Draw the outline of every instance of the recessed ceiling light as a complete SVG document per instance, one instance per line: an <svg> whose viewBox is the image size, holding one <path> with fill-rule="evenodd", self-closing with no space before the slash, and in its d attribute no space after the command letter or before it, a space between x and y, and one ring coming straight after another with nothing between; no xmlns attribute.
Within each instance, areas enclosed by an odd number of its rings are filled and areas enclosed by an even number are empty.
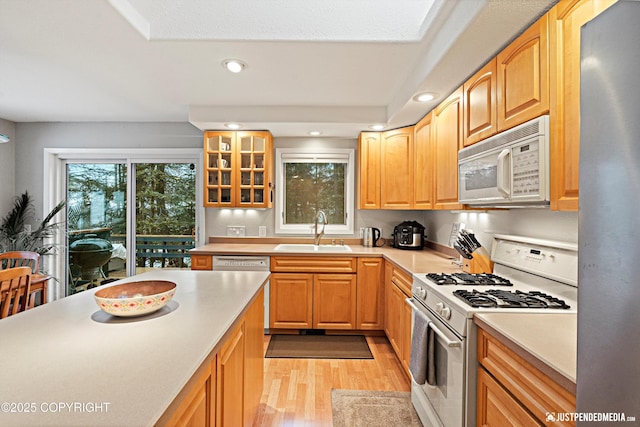
<svg viewBox="0 0 640 427"><path fill-rule="evenodd" d="M223 67L227 69L229 71L233 73L238 73L240 72L247 67L247 64L242 61L234 59L227 59L222 62Z"/></svg>
<svg viewBox="0 0 640 427"><path fill-rule="evenodd" d="M412 98L414 101L421 102L427 102L432 100L436 98L437 94L430 92L424 92L417 94Z"/></svg>
<svg viewBox="0 0 640 427"><path fill-rule="evenodd" d="M375 124L370 126L369 125L369 129L371 129L377 131L383 130L385 127L385 125L381 124Z"/></svg>
<svg viewBox="0 0 640 427"><path fill-rule="evenodd" d="M230 129L238 129L242 126L240 124L234 123L228 123L224 125L224 126Z"/></svg>
<svg viewBox="0 0 640 427"><path fill-rule="evenodd" d="M318 136L322 133L318 131L311 131L310 130L309 135L314 136Z"/></svg>

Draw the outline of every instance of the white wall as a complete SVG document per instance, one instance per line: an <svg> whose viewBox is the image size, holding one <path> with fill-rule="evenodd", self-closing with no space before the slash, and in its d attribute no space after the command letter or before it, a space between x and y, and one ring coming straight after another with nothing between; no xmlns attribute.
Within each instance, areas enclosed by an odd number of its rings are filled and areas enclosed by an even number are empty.
<svg viewBox="0 0 640 427"><path fill-rule="evenodd" d="M468 211L470 212L429 211L425 212L425 224L428 240L447 245L453 223L458 222L464 223L467 229L473 231L480 242L485 247L490 248L494 234L508 234L575 243L578 241L578 212L557 212L546 209L513 209L511 210L491 210L480 212Z"/></svg>
<svg viewBox="0 0 640 427"><path fill-rule="evenodd" d="M15 193L20 194L27 189L32 195L37 215L42 214L43 192L43 170L44 148L198 148L202 147L202 132L187 122L144 123L124 122L113 123L97 122L65 123L16 123L16 138L17 142L15 156L16 165L15 178Z"/></svg>
<svg viewBox="0 0 640 427"><path fill-rule="evenodd" d="M45 147L52 148L197 148L202 147L202 132L187 123L15 123L15 138L13 138L12 122L0 121L0 127L8 126L7 134L12 136L12 143L0 145L0 180L10 182L15 171L15 192L0 193L0 205L13 202L13 196L27 190L32 193L37 213L42 213L43 169L43 152ZM386 239L390 236L395 225L405 220L416 220L425 226L428 240L447 245L452 222L464 222L468 228L474 230L483 245L490 246L493 233L517 234L573 242L577 242L577 213L552 212L546 209L520 209L507 211L488 211L484 213L458 213L435 211L406 211L356 210L356 231L361 227L370 226L381 228ZM274 209L257 210L235 209L206 209L205 236L225 236L227 225L245 225L247 236L258 236L258 226L266 225L269 237L274 235ZM273 143L277 147L309 146L324 147L357 148L357 139L309 138L276 138ZM15 169L12 158L15 147Z"/></svg>
<svg viewBox="0 0 640 427"><path fill-rule="evenodd" d="M2 119L0 119L0 133L10 137L11 141L7 143L0 143L0 218L4 217L8 211L12 208L14 201L15 193L15 147L17 143L15 135L15 123Z"/></svg>

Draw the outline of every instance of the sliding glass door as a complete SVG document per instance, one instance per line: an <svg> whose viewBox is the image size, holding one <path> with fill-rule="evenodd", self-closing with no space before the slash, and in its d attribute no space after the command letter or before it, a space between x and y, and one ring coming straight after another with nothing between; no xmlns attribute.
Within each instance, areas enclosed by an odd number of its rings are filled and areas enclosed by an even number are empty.
<svg viewBox="0 0 640 427"><path fill-rule="evenodd" d="M155 269L189 269L191 264L188 251L195 246L197 225L196 220L196 162L167 163L156 161L144 162L132 159L124 161L66 161L67 235L67 295L105 284L117 279Z"/></svg>
<svg viewBox="0 0 640 427"><path fill-rule="evenodd" d="M136 273L160 268L189 269L191 265L188 251L194 247L196 228L196 176L194 163L135 163L135 210L131 209L134 215L136 256Z"/></svg>

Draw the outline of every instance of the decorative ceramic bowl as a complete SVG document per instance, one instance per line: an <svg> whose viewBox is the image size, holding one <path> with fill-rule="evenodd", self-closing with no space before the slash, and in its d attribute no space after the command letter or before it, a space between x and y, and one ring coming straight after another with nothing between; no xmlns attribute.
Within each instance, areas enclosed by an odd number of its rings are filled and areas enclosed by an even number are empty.
<svg viewBox="0 0 640 427"><path fill-rule="evenodd" d="M165 306L172 298L175 293L176 288L176 284L169 281L153 280L130 282L104 288L97 291L94 295L97 304L104 311L112 315L126 317L145 315L156 311Z"/></svg>

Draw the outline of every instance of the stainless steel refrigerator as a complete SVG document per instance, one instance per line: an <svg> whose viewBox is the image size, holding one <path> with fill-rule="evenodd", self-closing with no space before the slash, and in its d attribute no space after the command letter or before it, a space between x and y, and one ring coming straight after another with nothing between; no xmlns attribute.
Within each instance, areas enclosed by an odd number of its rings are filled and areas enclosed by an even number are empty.
<svg viewBox="0 0 640 427"><path fill-rule="evenodd" d="M579 251L577 395L577 411L583 413L615 413L637 418L630 425L640 424L640 1L621 0L581 28L581 73ZM578 422L578 425L610 425L605 422Z"/></svg>

